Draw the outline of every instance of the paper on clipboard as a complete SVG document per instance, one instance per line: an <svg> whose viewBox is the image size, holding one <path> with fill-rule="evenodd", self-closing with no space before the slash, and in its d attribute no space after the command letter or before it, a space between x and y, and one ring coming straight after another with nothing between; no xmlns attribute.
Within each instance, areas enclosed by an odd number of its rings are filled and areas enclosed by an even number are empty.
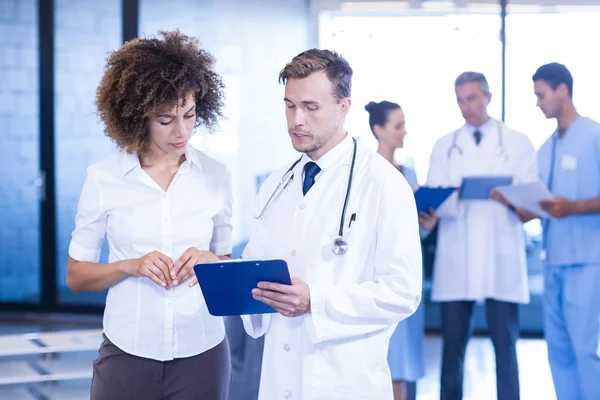
<svg viewBox="0 0 600 400"><path fill-rule="evenodd" d="M542 200L550 199L554 197L544 184L540 181L499 187L497 189L506 200L515 207L523 209L544 218L550 218L551 216L544 210L540 207L539 202Z"/></svg>

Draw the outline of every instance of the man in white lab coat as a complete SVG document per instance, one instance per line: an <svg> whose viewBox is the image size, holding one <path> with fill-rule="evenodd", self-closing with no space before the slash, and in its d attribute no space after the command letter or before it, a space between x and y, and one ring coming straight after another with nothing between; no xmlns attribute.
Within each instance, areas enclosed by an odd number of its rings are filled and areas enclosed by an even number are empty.
<svg viewBox="0 0 600 400"><path fill-rule="evenodd" d="M265 334L265 339L259 399L345 400L356 399L392 399L391 377L387 361L388 342L397 322L413 314L421 300L422 272L418 220L413 191L405 180L391 164L344 131L344 121L351 104L350 95L352 70L346 60L333 51L313 49L299 54L281 71L280 80L285 86L285 101L288 129L294 148L304 154L298 161L275 172L265 181L258 196L254 224L243 258L280 259L287 261L293 285L260 283L253 293L254 298L273 307L278 314L243 316L245 329L254 338Z"/></svg>
<svg viewBox="0 0 600 400"><path fill-rule="evenodd" d="M463 368L466 346L473 329L472 313L475 302L485 301L488 331L495 346L498 400L519 399L519 384L516 343L519 336L518 303L529 303L526 259L522 223L528 216L510 206L494 189L489 200L451 200L439 212L439 227L432 286L432 301L441 302L442 328L444 342L441 381L441 400L463 399ZM458 77L455 83L457 102L466 123L463 127L442 137L435 145L431 157L427 186L460 187L463 177L472 176L511 176L514 184L537 180L536 152L528 137L507 127L501 122L488 117L487 109L491 96L486 78L482 73L466 72Z"/></svg>

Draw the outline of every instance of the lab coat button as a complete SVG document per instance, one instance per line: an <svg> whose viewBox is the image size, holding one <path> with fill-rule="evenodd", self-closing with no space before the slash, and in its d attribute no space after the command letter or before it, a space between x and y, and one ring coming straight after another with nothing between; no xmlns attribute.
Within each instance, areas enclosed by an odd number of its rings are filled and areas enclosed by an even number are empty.
<svg viewBox="0 0 600 400"><path fill-rule="evenodd" d="M291 255L291 256L295 257L296 255L296 250L292 250Z"/></svg>
<svg viewBox="0 0 600 400"><path fill-rule="evenodd" d="M301 210L304 210L306 207L305 203L301 203L299 206L300 211Z"/></svg>
<svg viewBox="0 0 600 400"><path fill-rule="evenodd" d="M286 399L290 399L292 397L292 393L290 391L286 391L284 394L284 398Z"/></svg>
<svg viewBox="0 0 600 400"><path fill-rule="evenodd" d="M291 346L289 344L285 344L283 347L283 349L287 352L289 352L291 350Z"/></svg>

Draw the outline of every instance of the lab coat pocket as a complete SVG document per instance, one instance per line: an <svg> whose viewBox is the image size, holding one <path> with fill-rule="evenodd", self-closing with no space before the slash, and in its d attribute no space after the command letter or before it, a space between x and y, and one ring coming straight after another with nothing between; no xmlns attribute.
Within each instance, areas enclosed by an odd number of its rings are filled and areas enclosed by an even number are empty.
<svg viewBox="0 0 600 400"><path fill-rule="evenodd" d="M510 215L505 216L504 223L496 225L494 233L494 240L496 248L495 258L491 272L493 277L492 283L494 294L507 301L520 302L527 302L529 299L529 295L527 275L527 266L525 248L525 240L523 230L523 226L514 213L507 210Z"/></svg>
<svg viewBox="0 0 600 400"><path fill-rule="evenodd" d="M376 388L386 387L390 381L389 368L387 362L387 342L388 338L382 331L349 340L342 340L317 344L314 356L314 364L312 380L312 386L316 388L327 389L335 392L370 398Z"/></svg>
<svg viewBox="0 0 600 400"><path fill-rule="evenodd" d="M500 222L496 224L494 231L495 240L497 247L497 253L515 259L520 258L520 253L524 248L525 240L523 230L523 225L516 214L505 208L496 211L500 214L496 216L496 220Z"/></svg>

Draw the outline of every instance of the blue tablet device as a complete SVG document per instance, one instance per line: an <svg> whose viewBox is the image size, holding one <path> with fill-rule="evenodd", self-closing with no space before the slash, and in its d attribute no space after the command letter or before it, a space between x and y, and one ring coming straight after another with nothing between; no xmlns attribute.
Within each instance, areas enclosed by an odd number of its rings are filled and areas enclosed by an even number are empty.
<svg viewBox="0 0 600 400"><path fill-rule="evenodd" d="M232 316L252 314L263 314L276 312L273 308L253 298L251 291L256 288L258 283L264 281L292 285L287 264L284 260L232 260L206 264L199 264L193 267L210 314L214 316Z"/></svg>
<svg viewBox="0 0 600 400"><path fill-rule="evenodd" d="M464 177L462 183L459 193L459 200L488 200L490 191L497 187L511 185L513 180L512 176L480 176L476 177Z"/></svg>

